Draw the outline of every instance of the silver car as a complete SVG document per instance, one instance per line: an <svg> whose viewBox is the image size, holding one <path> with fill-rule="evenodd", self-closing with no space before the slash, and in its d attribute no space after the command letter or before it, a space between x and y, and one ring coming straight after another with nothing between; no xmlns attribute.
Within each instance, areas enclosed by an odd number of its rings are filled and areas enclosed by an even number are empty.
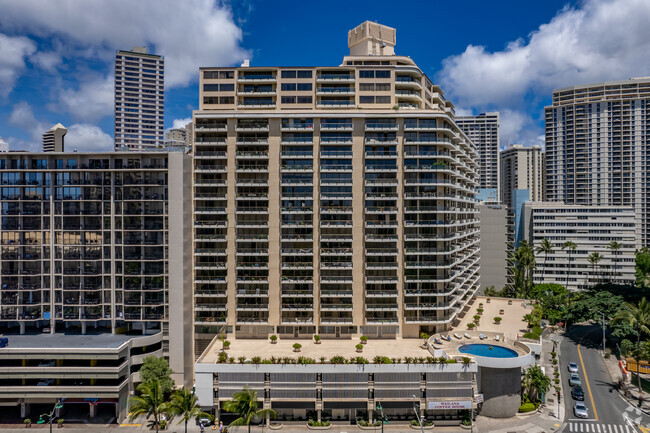
<svg viewBox="0 0 650 433"><path fill-rule="evenodd" d="M568 365L568 371L571 373L578 373L578 365L574 362L570 362Z"/></svg>
<svg viewBox="0 0 650 433"><path fill-rule="evenodd" d="M588 418L588 410L583 402L577 401L574 405L574 415L579 418Z"/></svg>
<svg viewBox="0 0 650 433"><path fill-rule="evenodd" d="M571 387L576 386L580 386L582 385L581 380L578 374L574 373L573 372L570 376L569 380L569 384Z"/></svg>

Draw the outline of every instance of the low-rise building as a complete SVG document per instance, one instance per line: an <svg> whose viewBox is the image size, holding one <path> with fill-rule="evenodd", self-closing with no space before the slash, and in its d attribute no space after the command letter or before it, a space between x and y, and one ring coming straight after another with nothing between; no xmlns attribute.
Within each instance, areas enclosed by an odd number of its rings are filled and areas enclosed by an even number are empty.
<svg viewBox="0 0 650 433"><path fill-rule="evenodd" d="M596 206L568 205L561 202L526 202L523 208L524 236L536 250L544 238L552 244L553 251L547 255L542 253L537 254L534 281L561 284L571 290L585 289L599 283L612 281L618 284L635 284L635 251L641 247L640 237L635 222L635 212L633 206ZM592 253L598 253L600 258L593 264L588 259ZM570 248L562 248L568 240L575 244L575 251ZM620 248L611 248L619 244Z"/></svg>

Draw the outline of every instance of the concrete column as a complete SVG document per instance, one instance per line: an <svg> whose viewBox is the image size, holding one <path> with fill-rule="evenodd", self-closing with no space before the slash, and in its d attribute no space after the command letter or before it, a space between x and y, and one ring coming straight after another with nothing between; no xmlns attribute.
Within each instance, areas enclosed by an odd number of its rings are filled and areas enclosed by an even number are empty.
<svg viewBox="0 0 650 433"><path fill-rule="evenodd" d="M86 330L87 326L86 322L83 322L82 320L81 325L81 331L82 335L85 335L86 334Z"/></svg>
<svg viewBox="0 0 650 433"><path fill-rule="evenodd" d="M89 404L89 414L90 418L95 418L97 413L97 405Z"/></svg>
<svg viewBox="0 0 650 433"><path fill-rule="evenodd" d="M30 412L30 404L28 403L23 402L20 404L21 418L25 418L29 416Z"/></svg>
<svg viewBox="0 0 650 433"><path fill-rule="evenodd" d="M266 415L266 426L269 427L270 425L270 412L267 412Z"/></svg>
<svg viewBox="0 0 650 433"><path fill-rule="evenodd" d="M21 335L25 334L25 330L26 326L25 322L19 322L20 329L20 333Z"/></svg>
<svg viewBox="0 0 650 433"><path fill-rule="evenodd" d="M371 425L373 422L373 409L369 409L368 412L368 421Z"/></svg>
<svg viewBox="0 0 650 433"><path fill-rule="evenodd" d="M321 422L322 411L321 409L317 409L317 422Z"/></svg>

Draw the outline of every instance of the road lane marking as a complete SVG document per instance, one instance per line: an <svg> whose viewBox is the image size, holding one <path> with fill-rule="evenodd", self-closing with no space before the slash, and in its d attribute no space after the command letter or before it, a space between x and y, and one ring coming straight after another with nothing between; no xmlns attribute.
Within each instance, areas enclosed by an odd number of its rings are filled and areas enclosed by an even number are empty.
<svg viewBox="0 0 650 433"><path fill-rule="evenodd" d="M601 433L600 425L598 425L600 424L596 425L598 432L599 433Z"/></svg>
<svg viewBox="0 0 650 433"><path fill-rule="evenodd" d="M598 421L598 416L596 408L591 389L589 383L587 373L584 364L580 349L580 342L577 346L578 353L582 368L589 395L592 405L595 420ZM610 428L610 433L611 433L611 429Z"/></svg>

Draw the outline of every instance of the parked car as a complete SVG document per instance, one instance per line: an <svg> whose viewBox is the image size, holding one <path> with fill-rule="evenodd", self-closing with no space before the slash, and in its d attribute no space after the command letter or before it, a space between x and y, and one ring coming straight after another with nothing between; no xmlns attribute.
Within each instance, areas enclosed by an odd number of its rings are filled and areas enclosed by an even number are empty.
<svg viewBox="0 0 650 433"><path fill-rule="evenodd" d="M57 364L56 363L53 359L52 361L44 361L40 362L38 366L41 367L53 367Z"/></svg>
<svg viewBox="0 0 650 433"><path fill-rule="evenodd" d="M584 399L584 392L581 386L573 386L571 394L573 399L579 401L583 401Z"/></svg>
<svg viewBox="0 0 650 433"><path fill-rule="evenodd" d="M579 418L588 418L588 410L583 402L575 402L574 407L574 415Z"/></svg>
<svg viewBox="0 0 650 433"><path fill-rule="evenodd" d="M37 384L37 386L49 386L54 384L55 383L54 379L41 379Z"/></svg>
<svg viewBox="0 0 650 433"><path fill-rule="evenodd" d="M578 373L578 367L577 363L573 362L570 362L568 365L568 371L571 373Z"/></svg>
<svg viewBox="0 0 650 433"><path fill-rule="evenodd" d="M578 374L574 373L573 372L570 376L569 381L569 385L573 387L574 386L580 386L582 385L581 380Z"/></svg>

